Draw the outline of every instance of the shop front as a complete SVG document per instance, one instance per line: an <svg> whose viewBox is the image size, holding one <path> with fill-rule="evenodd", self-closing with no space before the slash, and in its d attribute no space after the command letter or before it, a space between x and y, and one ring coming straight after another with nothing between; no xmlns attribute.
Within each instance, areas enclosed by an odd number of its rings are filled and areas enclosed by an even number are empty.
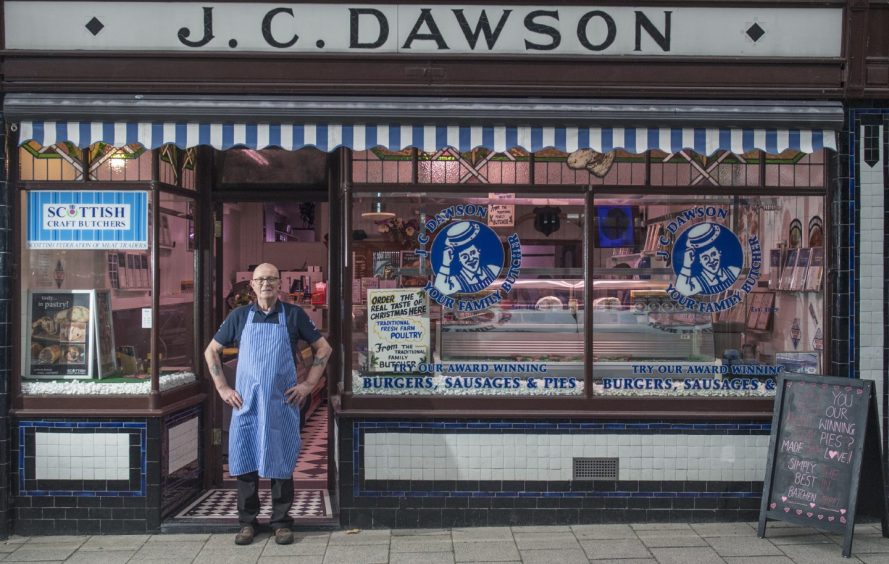
<svg viewBox="0 0 889 564"><path fill-rule="evenodd" d="M634 51L621 43L623 12L561 7L572 28L604 31L599 40L578 31L550 63L507 51L515 76L473 89L471 76L501 61L460 52L442 63L451 73L467 60L467 74L436 86L436 71L401 89L383 61L413 69L419 61L395 62L412 45L455 44L463 11L452 28L422 7L344 8L352 24L376 21L377 39L355 32L350 41L369 51L393 22L397 54L376 55L382 87L337 91L336 83L368 66L330 57L330 77L323 85L280 78L278 65L309 68L312 57L300 51L296 61L259 53L270 47L230 39L252 53L199 76L214 86L210 95L193 79L180 77L174 63L194 64L194 53L175 55L146 42L145 72L170 71L168 87L150 77L142 84L125 69L105 90L66 73L62 88L40 83L45 56L25 37L7 33L11 74L4 99L14 260L9 429L13 525L18 532L136 532L191 526L196 504L225 489L227 413L204 374L201 352L230 308L251 299L243 283L258 262L279 265L283 298L303 306L335 348L326 379L304 411L326 425L322 485L327 522L362 528L650 521L753 520L758 512L776 381L783 372L855 376L854 268L847 251L856 220L843 179L845 109L832 95L808 96L815 81L827 93L840 58L842 7L809 10L828 38L812 52L791 8L776 9L769 20L745 20L743 45L732 47L743 64L723 53L693 64L694 46L668 31L683 26L682 15L635 14L637 62L601 89L615 98L581 96L575 88L596 84L588 75L571 85L555 76L553 94L524 80L572 60L572 49ZM672 53L664 65L703 69L722 58L740 74L700 91L660 67L640 96L627 94L631 75L660 64L642 60L651 43ZM777 64L754 57L782 58L792 82L756 101L742 101L761 70ZM179 30L177 50L230 31L222 4L202 11L204 38ZM517 46L559 35L551 17L518 6L535 41L511 31ZM259 93L261 82L217 82L252 59L266 83L305 94ZM100 49L69 33L65 42L100 58L131 43L113 34ZM280 19L293 14L268 6L266 42L286 43ZM695 8L690 19L718 31L720 9ZM751 53L775 28L798 39ZM6 20L28 12L24 4L7 1ZM47 23L61 35L66 3ZM70 53L73 68L84 63L84 53ZM96 16L114 34L117 20Z"/></svg>

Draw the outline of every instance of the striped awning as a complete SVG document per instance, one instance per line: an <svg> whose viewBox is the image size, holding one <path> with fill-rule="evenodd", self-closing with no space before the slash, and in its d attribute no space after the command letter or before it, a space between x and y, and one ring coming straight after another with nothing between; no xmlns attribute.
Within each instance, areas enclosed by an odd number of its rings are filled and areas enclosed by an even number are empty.
<svg viewBox="0 0 889 564"><path fill-rule="evenodd" d="M99 141L118 146L137 143L150 148L173 144L181 148L206 145L222 150L238 147L257 149L276 147L291 150L310 146L326 152L341 147L363 150L379 146L393 150L415 147L423 151L433 152L444 147L454 147L461 151L484 147L500 152L517 146L533 152L548 148L569 152L582 148L590 148L601 153L621 148L631 153L640 153L653 148L674 153L687 148L707 156L720 149L742 154L757 149L773 154L792 149L808 153L825 148L836 150L836 136L833 130L755 128L700 128L570 127L430 124L256 123L123 122L75 122L23 121L20 125L20 142L34 141L43 146L67 141L84 148Z"/></svg>
<svg viewBox="0 0 889 564"><path fill-rule="evenodd" d="M65 140L84 148L99 141L118 146L137 143L153 149L169 143L182 148L204 145L223 150L235 147L298 149L311 146L327 152L341 146L357 150L379 147L395 150L414 147L430 153L448 146L464 151L482 147L501 152L517 146L533 152L551 147L568 153L586 147L603 153L618 148L637 154L653 148L673 153L686 148L707 156L720 149L740 153L758 149L775 154L791 148L808 153L825 148L836 150L836 131L843 127L843 105L827 102L713 101L652 101L501 99L324 97L140 96L124 95L96 96L10 93L4 99L5 118L17 126L20 143L34 141L45 147Z"/></svg>

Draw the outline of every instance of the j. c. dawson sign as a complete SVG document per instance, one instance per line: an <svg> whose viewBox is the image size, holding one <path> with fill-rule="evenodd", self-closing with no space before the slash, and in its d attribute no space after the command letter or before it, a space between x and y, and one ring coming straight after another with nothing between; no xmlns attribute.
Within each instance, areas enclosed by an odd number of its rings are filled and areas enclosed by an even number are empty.
<svg viewBox="0 0 889 564"><path fill-rule="evenodd" d="M842 10L829 8L790 8L652 7L581 6L459 5L451 6L209 2L51 2L18 0L4 2L6 49L51 50L97 50L343 53L402 53L564 55L705 56L750 57L832 57L841 55Z"/></svg>

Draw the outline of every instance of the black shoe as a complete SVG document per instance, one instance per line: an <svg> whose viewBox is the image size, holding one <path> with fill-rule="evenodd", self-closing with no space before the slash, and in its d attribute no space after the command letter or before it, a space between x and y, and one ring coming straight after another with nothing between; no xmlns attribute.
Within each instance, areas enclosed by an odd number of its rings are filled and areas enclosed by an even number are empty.
<svg viewBox="0 0 889 564"><path fill-rule="evenodd" d="M282 527L275 530L275 540L276 544L283 545L287 545L293 543L294 539L293 533L289 527Z"/></svg>
<svg viewBox="0 0 889 564"><path fill-rule="evenodd" d="M249 545L253 542L255 534L254 528L251 526L243 526L240 530L235 537L235 545Z"/></svg>

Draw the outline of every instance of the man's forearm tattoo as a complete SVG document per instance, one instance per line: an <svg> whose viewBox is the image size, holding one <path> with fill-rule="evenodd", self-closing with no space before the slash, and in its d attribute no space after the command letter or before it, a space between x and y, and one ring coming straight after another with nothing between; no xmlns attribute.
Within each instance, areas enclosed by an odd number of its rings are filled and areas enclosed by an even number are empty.
<svg viewBox="0 0 889 564"><path fill-rule="evenodd" d="M210 369L211 375L215 377L218 376L220 377L223 376L223 372L221 368L218 364L214 363L210 365Z"/></svg>
<svg viewBox="0 0 889 564"><path fill-rule="evenodd" d="M312 363L312 366L315 367L319 366L322 367L326 366L329 357L329 353L324 355L315 356Z"/></svg>

